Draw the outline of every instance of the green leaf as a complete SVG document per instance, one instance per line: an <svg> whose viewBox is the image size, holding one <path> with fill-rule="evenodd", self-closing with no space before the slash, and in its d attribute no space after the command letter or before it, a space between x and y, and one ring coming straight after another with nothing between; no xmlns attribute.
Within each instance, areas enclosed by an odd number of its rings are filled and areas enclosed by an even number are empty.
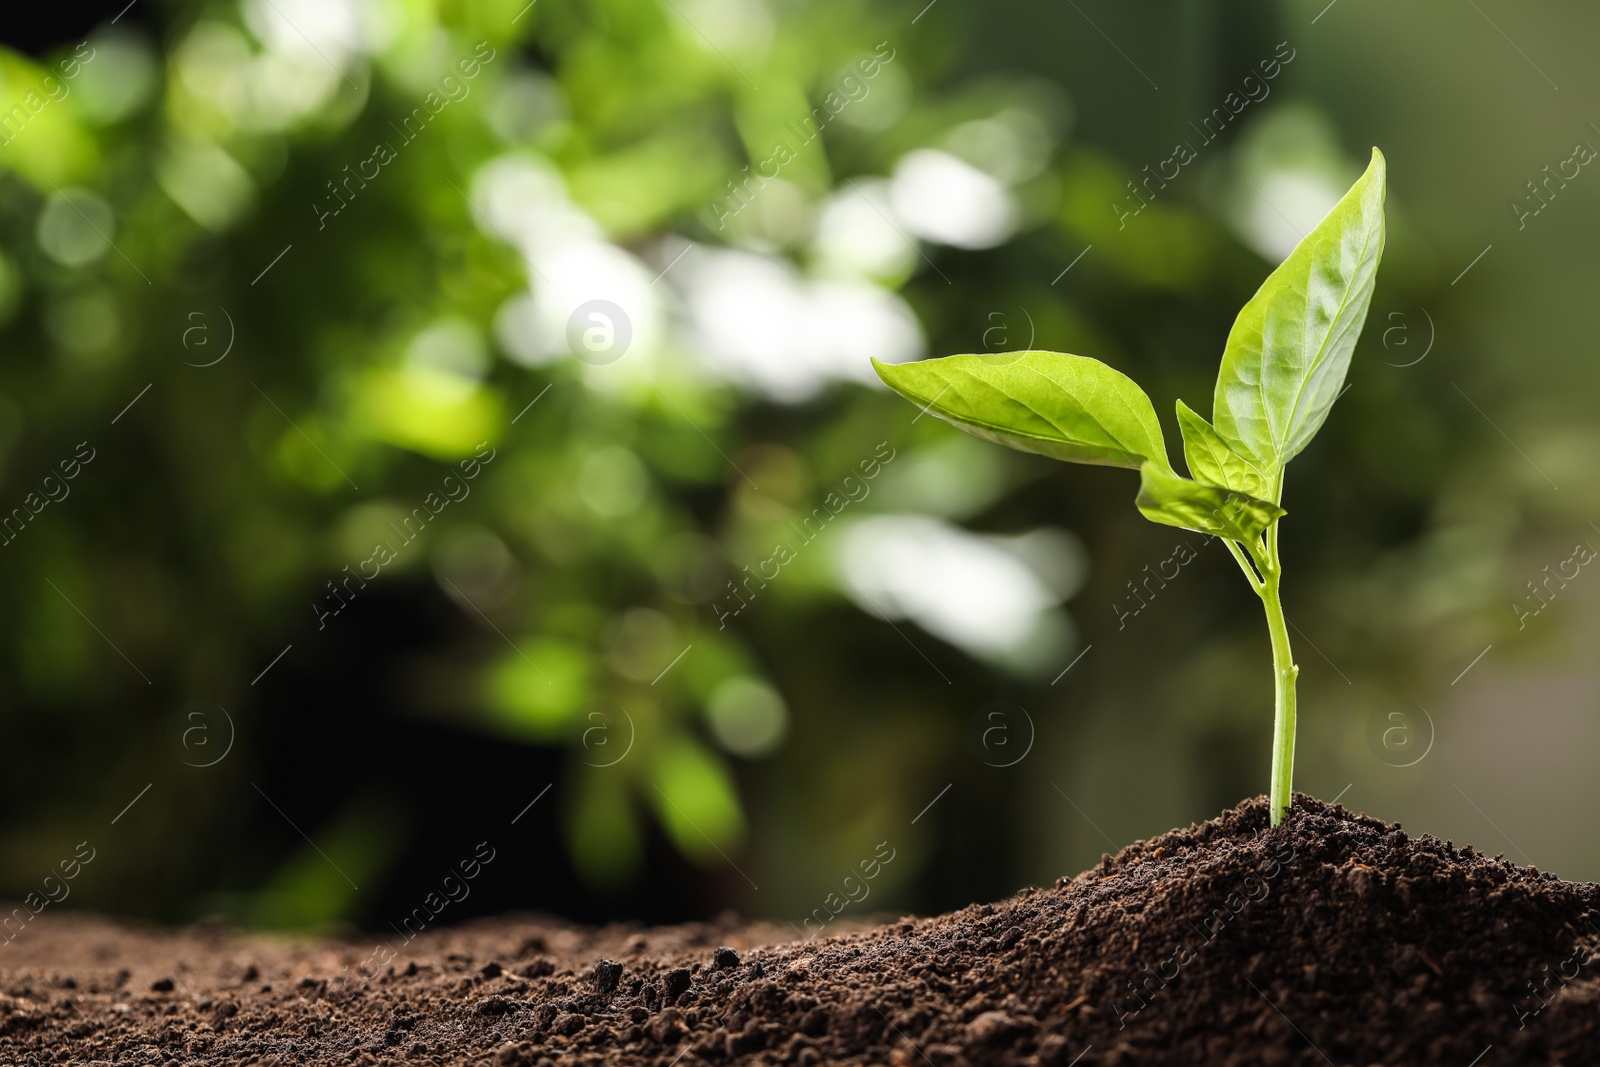
<svg viewBox="0 0 1600 1067"><path fill-rule="evenodd" d="M1332 210L1269 277L1241 311L1229 335L1216 386L1213 419L1216 430L1233 451L1254 461L1269 477L1274 475L1307 445L1323 423L1342 386L1371 298L1384 240L1385 159L1376 148L1368 169Z"/></svg>
<svg viewBox="0 0 1600 1067"><path fill-rule="evenodd" d="M1287 512L1274 504L1226 488L1204 485L1148 463L1141 468L1141 484L1136 504L1143 515L1151 521L1210 534L1252 545L1265 529Z"/></svg>
<svg viewBox="0 0 1600 1067"><path fill-rule="evenodd" d="M1148 461L1170 470L1161 429L1149 398L1131 379L1095 359L1043 350L1008 353L951 356L892 366L873 359L875 370L888 385L924 409L975 436L1021 450L1073 462L1137 468Z"/></svg>
<svg viewBox="0 0 1600 1067"><path fill-rule="evenodd" d="M1234 453L1206 420L1179 400L1177 404L1178 421L1184 444L1184 454L1191 476L1198 482L1233 490L1263 500L1274 500L1273 486L1263 472L1251 462Z"/></svg>

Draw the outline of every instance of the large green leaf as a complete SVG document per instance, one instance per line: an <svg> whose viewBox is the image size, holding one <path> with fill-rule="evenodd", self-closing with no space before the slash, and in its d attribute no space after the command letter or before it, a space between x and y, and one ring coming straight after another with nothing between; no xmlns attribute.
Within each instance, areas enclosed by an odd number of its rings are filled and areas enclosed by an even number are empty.
<svg viewBox="0 0 1600 1067"><path fill-rule="evenodd" d="M1271 477L1311 441L1340 392L1370 302L1384 242L1385 159L1376 148L1368 169L1331 211L1270 276L1241 311L1229 335L1216 386L1213 421L1220 436L1237 453L1252 460Z"/></svg>
<svg viewBox="0 0 1600 1067"><path fill-rule="evenodd" d="M1136 504L1142 514L1151 521L1223 537L1249 545L1254 543L1263 531L1286 512L1276 505L1230 489L1202 484L1148 463L1141 468L1141 484Z"/></svg>
<svg viewBox="0 0 1600 1067"><path fill-rule="evenodd" d="M1275 502L1276 495L1271 482L1255 464L1233 452L1207 421L1180 400L1176 403L1178 421L1183 440L1185 458L1191 476L1198 482L1234 490L1252 497Z"/></svg>
<svg viewBox="0 0 1600 1067"><path fill-rule="evenodd" d="M1095 359L1041 350L1009 353L949 356L893 366L873 360L878 375L891 387L926 410L973 435L1021 450L1074 462L1137 468L1148 461L1170 470L1161 429L1149 398L1131 379Z"/></svg>

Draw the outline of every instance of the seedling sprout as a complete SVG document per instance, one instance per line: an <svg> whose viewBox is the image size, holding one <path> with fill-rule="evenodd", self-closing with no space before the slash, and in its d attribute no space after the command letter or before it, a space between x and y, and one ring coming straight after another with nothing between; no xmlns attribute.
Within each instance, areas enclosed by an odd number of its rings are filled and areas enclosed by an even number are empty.
<svg viewBox="0 0 1600 1067"><path fill-rule="evenodd" d="M1315 436L1340 393L1370 302L1384 243L1385 159L1376 148L1366 172L1274 271L1240 312L1226 341L1215 389L1211 422L1178 400L1176 411L1189 478L1173 471L1152 401L1131 379L1095 358L1048 351L949 356L895 366L873 360L880 378L919 407L980 438L1065 461L1137 469L1141 478L1135 506L1149 520L1221 538L1265 608L1273 659L1275 707L1270 796L1272 826L1280 824L1290 805L1295 741L1297 674L1280 596L1283 567L1278 542L1285 467Z"/></svg>

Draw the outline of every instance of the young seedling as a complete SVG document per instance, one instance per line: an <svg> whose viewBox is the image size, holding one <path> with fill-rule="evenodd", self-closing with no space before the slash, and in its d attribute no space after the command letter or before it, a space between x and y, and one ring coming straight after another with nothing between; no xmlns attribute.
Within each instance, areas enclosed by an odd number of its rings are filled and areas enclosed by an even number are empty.
<svg viewBox="0 0 1600 1067"><path fill-rule="evenodd" d="M1177 417L1190 478L1174 473L1151 400L1131 379L1093 358L1047 351L952 356L899 365L873 364L884 382L925 410L980 438L1065 461L1136 468L1142 477L1135 505L1148 520L1216 536L1226 545L1264 605L1274 663L1275 709L1270 798L1272 825L1280 824L1290 805L1296 720L1295 686L1297 675L1280 598L1282 571L1278 537L1285 466L1310 443L1339 395L1369 306L1384 242L1385 160L1375 148L1368 169L1325 218L1270 275L1237 317L1223 352L1210 422L1178 400Z"/></svg>

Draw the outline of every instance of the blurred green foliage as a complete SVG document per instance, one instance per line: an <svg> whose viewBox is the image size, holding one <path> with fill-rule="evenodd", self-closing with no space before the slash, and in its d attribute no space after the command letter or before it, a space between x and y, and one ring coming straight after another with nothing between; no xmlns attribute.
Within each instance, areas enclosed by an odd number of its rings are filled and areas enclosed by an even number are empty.
<svg viewBox="0 0 1600 1067"><path fill-rule="evenodd" d="M1165 420L1176 397L1203 403L1231 315L1286 249L1284 228L1315 221L1379 141L1393 162L1391 250L1352 383L1301 473L1320 495L1286 500L1285 555L1301 576L1302 784L1330 796L1358 773L1389 774L1360 740L1374 708L1433 697L1479 647L1511 641L1512 545L1567 541L1595 479L1593 413L1508 412L1490 322L1463 306L1449 279L1498 231L1461 241L1417 203L1426 153L1380 101L1342 101L1333 73L1361 50L1332 23L1316 43L1298 6L1256 5L1250 31L1216 4L1153 26L1122 14L1104 28L1153 64L1161 99L1073 12L1018 2L997 27L973 13L862 0L221 1L166 4L149 24L108 25L38 61L0 52L0 170L0 482L11 514L0 577L8 815L0 839L9 885L154 780L83 902L180 918L216 908L266 926L377 918L350 886L391 879L408 832L370 791L305 817L302 827L354 880L334 876L298 838L262 858L229 833L256 817L252 775L293 782L293 764L266 767L248 738L290 713L272 675L328 647L384 588L450 612L463 637L437 637L359 711L376 734L418 720L567 756L549 807L581 878L612 893L660 876L657 838L705 874L707 899L777 916L805 914L844 870L887 837L910 858L888 867L881 904L945 905L1074 869L1117 841L1203 815L1262 788L1271 699L1254 607L1208 554L1119 628L1133 583L1173 551L1173 537L1141 527L1116 472L1069 472L971 442L872 385L867 359L1028 347L1090 352L1147 382ZM1134 218L1118 221L1132 183L1286 36L1302 51L1273 91ZM243 740L213 774L186 767L172 724L196 697L229 708ZM1038 738L1027 760L1003 769L972 729L994 699L1026 709ZM590 300L621 310L629 343L619 355L582 348ZM1460 396L1503 416L1507 431L1563 488L1558 498ZM1372 784L1363 806L1426 793L1421 777ZM1453 355L1398 369L1424 345L1423 306ZM69 484L57 469L86 440L96 455ZM1403 312L1415 348L1392 348L1390 312ZM494 451L472 480L460 464Z"/></svg>

